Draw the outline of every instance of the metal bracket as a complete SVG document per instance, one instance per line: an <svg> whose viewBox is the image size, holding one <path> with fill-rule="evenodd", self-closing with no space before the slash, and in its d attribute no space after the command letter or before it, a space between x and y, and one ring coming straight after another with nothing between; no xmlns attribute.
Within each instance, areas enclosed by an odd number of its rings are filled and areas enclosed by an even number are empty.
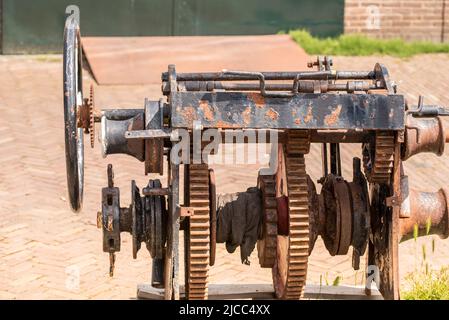
<svg viewBox="0 0 449 320"><path fill-rule="evenodd" d="M414 109L408 110L407 113L412 115L415 117L432 117L445 116L449 116L449 110L443 107L435 105L424 105L423 102L424 97L423 96L419 96L418 106Z"/></svg>
<svg viewBox="0 0 449 320"><path fill-rule="evenodd" d="M190 207L182 206L178 206L177 209L180 217L190 217L194 215L194 209Z"/></svg>

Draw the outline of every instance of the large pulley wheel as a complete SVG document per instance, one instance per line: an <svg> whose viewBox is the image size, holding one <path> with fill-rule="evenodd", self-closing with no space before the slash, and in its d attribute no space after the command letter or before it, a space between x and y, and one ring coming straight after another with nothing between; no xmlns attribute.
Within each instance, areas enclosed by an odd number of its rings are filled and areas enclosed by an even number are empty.
<svg viewBox="0 0 449 320"><path fill-rule="evenodd" d="M74 17L69 17L66 21L64 32L63 67L64 122L65 140L65 149L68 191L71 209L76 212L82 208L83 193L84 159L83 142L83 128L79 127L78 122L78 115L83 104L82 81L82 54L79 25Z"/></svg>
<svg viewBox="0 0 449 320"><path fill-rule="evenodd" d="M273 281L276 297L282 299L299 299L303 296L303 291L306 281L309 250L309 211L308 188L308 179L305 169L304 155L296 151L302 149L290 148L284 147L280 144L278 154L278 170L276 174L276 197L279 202L286 202L286 205L278 205L278 230L276 253L276 260L272 269ZM286 213L279 212L279 210L287 210ZM285 225L287 225L287 230L282 231ZM295 141L288 141L294 145Z"/></svg>
<svg viewBox="0 0 449 320"><path fill-rule="evenodd" d="M186 295L187 299L207 299L208 295L208 282L210 258L210 192L209 194L210 173L207 164L191 164L185 166L185 180L186 204L193 209L193 216L190 216L186 225L184 234L185 256L185 281Z"/></svg>
<svg viewBox="0 0 449 320"><path fill-rule="evenodd" d="M150 229L153 233L150 233L150 240L147 244L147 248L149 249L151 257L154 259L162 259L164 254L164 250L166 239L167 221L167 217L165 204L165 200L164 196L145 196L146 213L145 218L150 225ZM161 188L162 186L161 181L157 179L155 180L150 180L148 186L150 188Z"/></svg>
<svg viewBox="0 0 449 320"><path fill-rule="evenodd" d="M324 180L322 190L325 204L333 204L326 206L326 225L322 237L325 245L331 256L340 255L346 255L351 244L352 237L352 212L353 212L351 196L351 190L348 183L341 178L333 175L328 175Z"/></svg>
<svg viewBox="0 0 449 320"><path fill-rule="evenodd" d="M132 180L131 187L131 204L130 208L131 212L132 220L131 228L133 248L133 258L137 259L137 253L141 247L141 243L145 242L147 248L150 254L153 259L163 259L165 246L167 237L167 219L166 202L164 196L148 195L142 198L139 189L136 185L134 180ZM159 179L149 181L147 188L151 190L154 188L160 189L162 185Z"/></svg>

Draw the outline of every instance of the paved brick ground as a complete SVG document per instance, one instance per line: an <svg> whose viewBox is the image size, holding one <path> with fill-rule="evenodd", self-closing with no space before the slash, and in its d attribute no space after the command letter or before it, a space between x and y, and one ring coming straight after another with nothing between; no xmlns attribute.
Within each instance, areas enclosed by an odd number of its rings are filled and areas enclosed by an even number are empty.
<svg viewBox="0 0 449 320"><path fill-rule="evenodd" d="M7 299L49 298L64 299L79 298L100 299L135 298L136 284L149 280L151 262L147 253L142 249L137 260L132 260L130 237L123 236L122 251L117 257L116 272L114 279L108 277L108 258L101 250L101 231L96 228L96 213L99 208L100 190L106 183L105 169L108 162L115 165L116 183L122 190L122 204L129 203L130 178L136 179L139 185L143 185L148 177L143 177L143 165L123 155L102 159L99 148L85 151L85 200L83 213L74 214L68 208L66 193L62 116L62 83L61 60L59 56L0 56L0 193L0 298ZM416 101L419 93L425 94L427 102L442 103L449 101L449 57L445 55L423 55L405 61L388 57L344 58L334 57L335 69L370 69L378 59L388 65L392 76L398 83L401 91L406 93L410 101ZM220 245L216 266L211 269L212 283L258 283L271 281L270 271L259 269L255 256L250 267L240 265L239 255L228 255ZM330 257L320 241L311 257L308 276L309 282L319 283L320 277L331 282L338 276L342 276L345 284L361 283L363 276L350 269L350 257ZM421 155L407 162L406 169L414 186L433 191L446 184L449 172L445 157L438 158L432 155ZM143 86L107 86L95 88L97 105L103 107L141 107L144 97L159 98L159 84ZM216 168L219 192L233 192L255 184L258 165L249 167ZM422 245L427 245L429 254L431 237L416 242L411 241L400 245L401 275L420 267ZM436 239L436 251L430 255L433 268L449 264L449 242ZM349 169L353 155L360 155L360 146L345 146L346 153L343 158L345 176L350 177ZM307 162L310 174L316 178L319 174L319 165L309 159L319 155L318 148L313 148ZM86 84L90 80L85 74ZM71 281L78 277L80 282Z"/></svg>

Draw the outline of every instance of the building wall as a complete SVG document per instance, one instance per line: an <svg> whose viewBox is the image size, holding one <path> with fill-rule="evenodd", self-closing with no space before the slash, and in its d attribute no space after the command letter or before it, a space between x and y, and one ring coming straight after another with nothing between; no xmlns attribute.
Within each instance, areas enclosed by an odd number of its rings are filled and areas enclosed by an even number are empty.
<svg viewBox="0 0 449 320"><path fill-rule="evenodd" d="M159 36L182 35L205 35L274 34L292 29L307 28L316 36L336 36L343 33L344 0L278 0L274 1L258 0L100 0L0 0L3 5L1 27L3 31L3 38L0 42L4 54L62 52L62 33L66 16L65 12L68 5L78 5L80 12L81 35L86 36Z"/></svg>
<svg viewBox="0 0 449 320"><path fill-rule="evenodd" d="M380 38L402 38L406 40L426 40L438 42L444 41L445 42L449 41L449 0L345 0L344 33L361 33Z"/></svg>

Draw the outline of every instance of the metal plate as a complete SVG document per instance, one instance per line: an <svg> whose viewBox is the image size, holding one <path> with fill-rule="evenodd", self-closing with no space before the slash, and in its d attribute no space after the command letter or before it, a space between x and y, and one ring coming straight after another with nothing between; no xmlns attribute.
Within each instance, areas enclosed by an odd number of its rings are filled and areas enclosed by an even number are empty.
<svg viewBox="0 0 449 320"><path fill-rule="evenodd" d="M347 94L343 95L333 94L298 94L290 98L266 98L258 93L220 92L175 92L170 95L172 103L171 102L172 127L177 128L193 128L193 121L200 121L204 128L244 128L265 129L269 128L288 129L356 129L377 130L381 129L396 130L404 130L404 99L403 95Z"/></svg>

